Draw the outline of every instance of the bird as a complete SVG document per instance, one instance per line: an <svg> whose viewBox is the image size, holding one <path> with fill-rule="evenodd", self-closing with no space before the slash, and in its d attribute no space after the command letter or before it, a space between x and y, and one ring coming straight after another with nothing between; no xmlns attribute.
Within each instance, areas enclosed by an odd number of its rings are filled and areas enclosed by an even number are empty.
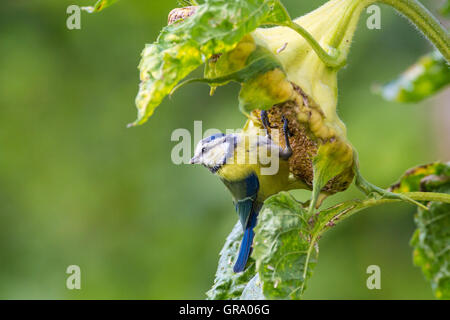
<svg viewBox="0 0 450 320"><path fill-rule="evenodd" d="M207 137L198 143L190 163L202 165L207 168L221 180L231 193L236 211L244 232L239 251L233 269L235 273L244 272L248 259L251 254L254 235L254 229L257 223L257 218L265 199L281 191L287 191L293 189L299 189L307 187L303 182L293 178L289 171L288 159L293 154L289 141L290 134L287 121L284 117L283 133L285 140L285 149L281 147L273 141L267 130L262 134L234 133L228 134L220 133ZM261 122L265 129L269 124L266 111L261 111ZM272 165L276 170L269 173Z"/></svg>

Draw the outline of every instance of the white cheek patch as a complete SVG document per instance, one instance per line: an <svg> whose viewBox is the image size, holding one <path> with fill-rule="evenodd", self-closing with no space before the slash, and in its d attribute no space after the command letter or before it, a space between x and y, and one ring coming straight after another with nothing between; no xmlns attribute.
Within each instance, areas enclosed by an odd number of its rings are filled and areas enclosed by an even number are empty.
<svg viewBox="0 0 450 320"><path fill-rule="evenodd" d="M228 155L228 153L230 149L230 144L229 142L225 142L221 144L221 155L222 157L221 162L225 161Z"/></svg>
<svg viewBox="0 0 450 320"><path fill-rule="evenodd" d="M230 143L228 142L222 142L209 150L204 154L203 155L203 163L209 167L219 166L223 165L227 158L227 155L229 151L230 147Z"/></svg>

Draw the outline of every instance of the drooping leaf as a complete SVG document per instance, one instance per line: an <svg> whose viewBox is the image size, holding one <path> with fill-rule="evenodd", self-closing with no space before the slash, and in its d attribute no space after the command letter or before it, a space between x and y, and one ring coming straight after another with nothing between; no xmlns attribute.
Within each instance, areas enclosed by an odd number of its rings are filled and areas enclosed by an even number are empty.
<svg viewBox="0 0 450 320"><path fill-rule="evenodd" d="M207 293L207 299L214 300L236 299L240 298L245 287L250 280L255 274L255 264L251 257L246 269L243 273L233 273L233 265L238 253L241 240L243 235L242 226L238 221L227 238L224 246L220 253L219 265L215 277L214 283L211 289Z"/></svg>
<svg viewBox="0 0 450 320"><path fill-rule="evenodd" d="M231 81L237 82L242 85L239 95L239 106L241 111L245 112L249 112L255 109L269 109L274 105L286 101L292 94L292 87L288 80L281 64L275 56L266 48L260 45L256 45L250 36L246 36L234 49L220 56L217 62L214 63L208 62L205 72L205 78L195 79L190 79L179 84L172 92L185 84L193 82L202 82L209 83L213 93L217 86L223 85ZM287 87L287 91L282 89Z"/></svg>
<svg viewBox="0 0 450 320"><path fill-rule="evenodd" d="M98 0L95 4L94 6L82 7L82 9L90 13L93 13L98 12L108 7L118 1L119 0Z"/></svg>
<svg viewBox="0 0 450 320"><path fill-rule="evenodd" d="M142 53L142 58L139 66L141 83L136 100L138 115L137 119L132 125L142 124L152 115L155 109L177 84L180 81L195 69L204 63L212 56L230 51L244 36L263 24L277 23L277 19L289 18L280 12L274 14L274 10L280 10L282 4L275 6L278 0L236 0L232 1L220 0L207 0L204 4L195 7L195 12L189 17L164 28L155 43L147 45Z"/></svg>
<svg viewBox="0 0 450 320"><path fill-rule="evenodd" d="M208 83L214 86L223 85L231 81L234 81L240 83L248 81L253 78L268 71L278 68L282 68L281 64L273 56L273 54L265 48L260 46L255 46L246 58L243 65L236 68L230 68L230 60L225 63L221 64L223 60L227 58L227 54L222 55L217 64L222 65L213 68L209 67L205 72L206 78L190 79L181 83L174 90L174 91L185 84L193 82L203 82ZM241 41L238 47L243 44Z"/></svg>
<svg viewBox="0 0 450 320"><path fill-rule="evenodd" d="M315 207L320 193L322 189L328 182L328 181L345 171L350 169L354 161L351 150L347 146L346 142L339 138L332 141L320 145L316 155L313 159L313 171L314 173L312 199L309 211L311 214ZM350 184L353 179L353 175L348 175L348 179L347 183Z"/></svg>
<svg viewBox="0 0 450 320"><path fill-rule="evenodd" d="M441 202L427 202L428 210L419 209L415 217L415 221L417 228L411 240L411 244L414 248L413 255L414 264L421 268L424 275L430 282L433 292L438 299L450 299L450 204ZM450 163L434 163L432 164L418 167L410 170L403 176L401 180L393 189L400 191L418 191L437 192L450 194Z"/></svg>
<svg viewBox="0 0 450 320"><path fill-rule="evenodd" d="M244 273L235 274L232 270L232 264L237 255L242 233L241 224L237 224L228 238L222 251L214 286L208 293L208 299L237 299L240 294L240 299L260 300L265 299L301 299L306 289L307 280L312 276L312 272L318 257L318 240L327 230L356 213L366 208L383 203L383 199L350 200L320 211L311 216L304 210L304 204L300 204L287 192L281 192L266 200L258 218L258 223L255 229L254 249L248 267ZM435 186L436 182L428 181L427 186ZM445 169L437 172L449 172L450 166ZM444 225L442 230L446 230L448 225ZM441 183L441 179L436 180Z"/></svg>
<svg viewBox="0 0 450 320"><path fill-rule="evenodd" d="M450 81L450 67L443 56L438 52L436 51L421 57L418 61L395 80L387 84L381 88L380 93L386 100L405 103L412 102L418 102L434 94L443 88L449 85Z"/></svg>
<svg viewBox="0 0 450 320"><path fill-rule="evenodd" d="M252 256L256 261L256 267L262 286L264 296L269 299L300 299L306 288L306 281L311 277L313 268L316 263L318 254L317 243L311 239L312 226L307 220L307 214L301 205L288 192L282 192L266 200L258 218L258 224L255 229L254 250Z"/></svg>
<svg viewBox="0 0 450 320"><path fill-rule="evenodd" d="M406 172L399 180L399 181L390 187L390 191L395 192L413 192L422 190L421 183L427 181L426 177L441 176L450 176L450 169L448 165L444 163L438 162L428 164L415 167L408 170Z"/></svg>

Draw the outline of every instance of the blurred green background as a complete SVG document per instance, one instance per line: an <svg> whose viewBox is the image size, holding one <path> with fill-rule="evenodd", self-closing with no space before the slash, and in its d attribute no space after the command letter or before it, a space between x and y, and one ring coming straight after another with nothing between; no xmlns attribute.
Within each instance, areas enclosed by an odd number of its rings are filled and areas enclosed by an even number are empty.
<svg viewBox="0 0 450 320"><path fill-rule="evenodd" d="M135 119L134 99L138 85L138 64L144 44L155 40L162 26L166 24L168 12L177 5L175 0L160 1L124 0L98 14L82 13L81 30L68 30L66 9L69 4L91 5L96 1L49 1L11 0L2 2L0 17L0 298L5 299L124 299L203 299L213 280L221 247L237 219L230 196L221 182L204 168L172 164L171 159L171 134L175 128L193 129L193 120L203 120L203 128L235 128L243 126L244 118L237 110L238 85L222 86L213 97L209 97L207 85L195 84L181 90L161 105L147 124L127 130L125 125ZM397 105L386 102L371 93L371 86L390 80L431 48L405 19L401 18L389 8L382 6L382 30L367 30L366 25L367 14L363 14L355 39L348 65L340 74L339 114L347 124L349 137L359 152L362 171L369 180L384 187L393 182L409 167L447 157L448 138L439 146L436 138L447 124L439 115L445 105L449 106L448 94L443 93L419 105ZM357 215L335 228L322 239L319 263L307 291L306 298L333 299L432 299L431 290L418 268L412 266L411 249L408 243L414 229L414 207L396 204L377 208ZM299 16L315 8L324 1L282 0L293 16ZM81 266L82 290L66 290L66 267L73 264ZM366 267L373 264L381 266L381 290L366 289ZM349 191L334 197L327 204L362 195L352 187ZM299 198L305 198L308 193L298 192ZM429 6L437 5L440 1L429 1Z"/></svg>

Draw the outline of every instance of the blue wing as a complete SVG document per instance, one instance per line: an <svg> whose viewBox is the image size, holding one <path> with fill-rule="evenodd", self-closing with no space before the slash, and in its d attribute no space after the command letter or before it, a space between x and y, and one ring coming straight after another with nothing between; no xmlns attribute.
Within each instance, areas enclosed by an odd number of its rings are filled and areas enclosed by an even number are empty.
<svg viewBox="0 0 450 320"><path fill-rule="evenodd" d="M237 273L244 271L246 265L251 252L252 244L254 236L254 227L256 226L258 211L252 210L248 224L244 232L244 235L240 247L239 253L237 259L233 268L233 271Z"/></svg>
<svg viewBox="0 0 450 320"><path fill-rule="evenodd" d="M233 190L231 190L235 199L235 208L238 215L243 228L244 232L249 222L249 220L254 204L256 200L259 187L259 181L256 174L252 173L243 180L234 183Z"/></svg>
<svg viewBox="0 0 450 320"><path fill-rule="evenodd" d="M244 230L244 234L237 259L233 268L234 272L240 272L244 270L250 254L254 235L254 231L253 230L256 225L257 220L257 216L259 212L260 206L256 201L259 188L259 181L256 175L253 173L243 180L231 183L224 181L225 183L232 193L235 199L235 207L241 223Z"/></svg>

